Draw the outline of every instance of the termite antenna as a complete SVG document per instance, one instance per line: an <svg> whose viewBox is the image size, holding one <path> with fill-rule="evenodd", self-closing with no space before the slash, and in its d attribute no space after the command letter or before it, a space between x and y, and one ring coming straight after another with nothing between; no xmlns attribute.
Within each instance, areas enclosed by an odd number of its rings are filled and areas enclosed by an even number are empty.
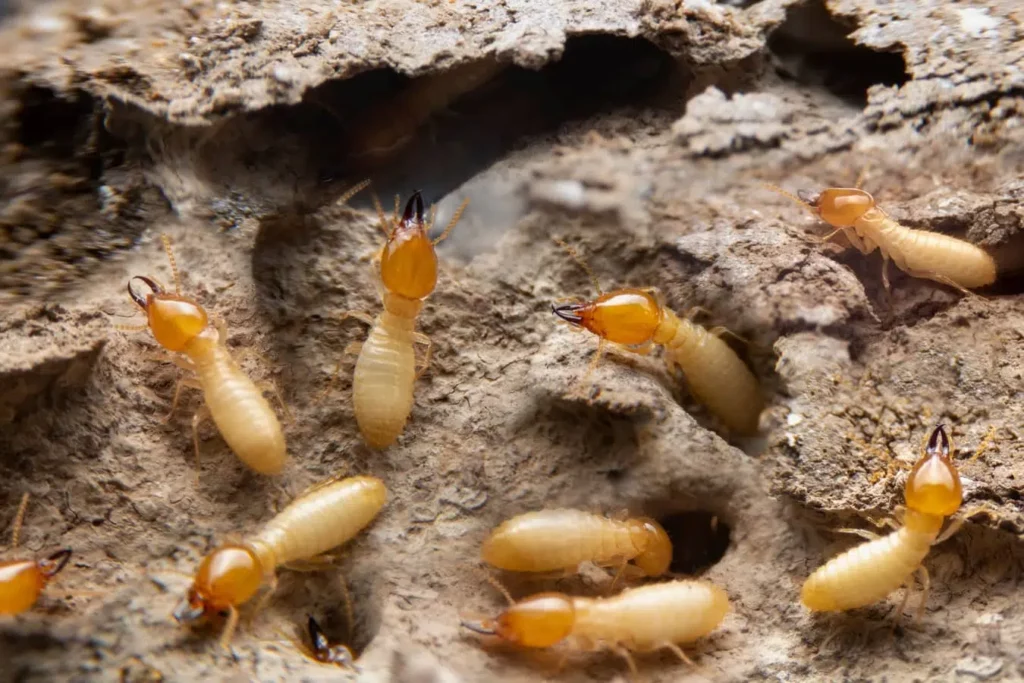
<svg viewBox="0 0 1024 683"><path fill-rule="evenodd" d="M811 196L807 191L801 190L795 195L775 185L768 183L760 183L762 187L782 196L788 199L802 208L815 213L814 207L817 202L817 195ZM808 194L807 198L803 197Z"/></svg>
<svg viewBox="0 0 1024 683"><path fill-rule="evenodd" d="M371 184L371 179L365 179L347 190L342 194L336 202L338 204L344 205L353 197Z"/></svg>
<svg viewBox="0 0 1024 683"><path fill-rule="evenodd" d="M436 245L446 239L459 221L463 213L469 204L470 200L467 196L462 202L453 215L445 229L440 236L435 239L432 244Z"/></svg>
<svg viewBox="0 0 1024 683"><path fill-rule="evenodd" d="M372 195L372 200L376 211L378 215L379 227L384 233L386 239L390 240L392 232L389 228L389 223L386 216L379 198L375 192Z"/></svg>
<svg viewBox="0 0 1024 683"><path fill-rule="evenodd" d="M179 295L181 294L181 285L179 273L173 253L170 236L162 233L161 239L164 249L168 257L175 285L175 293Z"/></svg>
<svg viewBox="0 0 1024 683"><path fill-rule="evenodd" d="M140 294L132 287L135 280L140 280L146 284L151 290L153 294L162 294L162 287L151 278L144 276L133 276L129 281L127 286L128 292L135 303L145 312L147 308L147 297Z"/></svg>
<svg viewBox="0 0 1024 683"><path fill-rule="evenodd" d="M12 549L16 549L19 543L20 533L24 519L30 495L28 492L24 492L12 525Z"/></svg>
<svg viewBox="0 0 1024 683"><path fill-rule="evenodd" d="M589 266L578 253L575 248L559 238L555 237L553 241L567 251L569 255L577 264L582 269L583 269L590 279L598 295L602 295L603 293L598 280L592 270Z"/></svg>

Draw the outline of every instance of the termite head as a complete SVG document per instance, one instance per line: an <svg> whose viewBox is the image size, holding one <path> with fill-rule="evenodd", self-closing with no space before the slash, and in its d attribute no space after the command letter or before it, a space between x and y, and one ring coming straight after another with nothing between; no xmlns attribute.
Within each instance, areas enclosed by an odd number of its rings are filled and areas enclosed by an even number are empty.
<svg viewBox="0 0 1024 683"><path fill-rule="evenodd" d="M494 620L471 621L463 620L462 625L472 631L486 635L493 635L506 641L523 647L544 648L552 646L567 637L572 631L575 620L575 609L570 598L562 593L541 593L525 599L511 606Z"/></svg>
<svg viewBox="0 0 1024 683"><path fill-rule="evenodd" d="M907 507L914 511L937 516L950 516L958 510L962 501L962 489L959 475L951 460L952 446L943 426L939 425L931 435L922 457L912 469L905 487L905 498Z"/></svg>
<svg viewBox="0 0 1024 683"><path fill-rule="evenodd" d="M194 581L185 598L174 611L174 617L180 622L195 621L201 617L213 615L246 602L258 591L262 582L263 574L261 563L252 550L241 545L225 545L215 550L204 558L197 571Z"/></svg>
<svg viewBox="0 0 1024 683"><path fill-rule="evenodd" d="M207 327L208 318L204 309L195 301L179 295L165 292L160 285L150 278L143 276L135 276L128 281L128 292L135 303L147 314L149 328L157 342L170 351L180 352ZM136 279L141 281L152 291L144 296L132 286Z"/></svg>
<svg viewBox="0 0 1024 683"><path fill-rule="evenodd" d="M18 614L31 608L48 582L67 565L72 553L71 549L62 549L41 560L21 560L0 563L0 614Z"/></svg>
<svg viewBox="0 0 1024 683"><path fill-rule="evenodd" d="M437 258L433 244L427 234L427 227L424 217L424 205L421 193L417 190L408 201L402 217L391 232L381 257L381 278L388 292L408 299L417 300L425 298L433 292L437 281Z"/></svg>
<svg viewBox="0 0 1024 683"><path fill-rule="evenodd" d="M662 307L650 291L635 289L620 289L600 296L592 302L567 304L553 307L553 312L563 320L587 330L611 342L628 345L638 345L651 341L662 321Z"/></svg>
<svg viewBox="0 0 1024 683"><path fill-rule="evenodd" d="M671 541L663 527L656 520L649 518L641 518L630 521L630 531L632 539L636 547L643 548L642 552L633 559L633 563L637 565L646 575L652 577L659 576L667 572L672 561L673 549Z"/></svg>
<svg viewBox="0 0 1024 683"><path fill-rule="evenodd" d="M313 657L316 661L327 664L333 664L352 669L356 668L354 662L354 657L351 650L343 645L330 646L329 641L314 617L309 614L307 625L311 643Z"/></svg>
<svg viewBox="0 0 1024 683"><path fill-rule="evenodd" d="M800 199L817 212L822 219L834 227L839 228L852 227L866 212L875 207L875 201L870 193L856 188L829 188L816 195L803 190L797 193Z"/></svg>

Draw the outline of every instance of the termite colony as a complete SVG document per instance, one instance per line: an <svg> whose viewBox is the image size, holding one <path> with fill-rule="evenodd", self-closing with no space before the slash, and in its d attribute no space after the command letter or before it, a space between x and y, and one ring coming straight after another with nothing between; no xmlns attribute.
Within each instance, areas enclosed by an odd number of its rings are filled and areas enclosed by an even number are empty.
<svg viewBox="0 0 1024 683"><path fill-rule="evenodd" d="M621 656L636 674L635 653L665 649L691 664L681 647L709 635L725 621L731 603L724 589L706 581L672 575L673 543L659 522L649 517L610 517L588 511L558 508L525 512L501 524L482 542L481 561L495 570L545 577L570 577L588 562L610 573L607 594L597 598L544 591L517 601L491 576L510 604L495 617L463 617L460 624L470 631L524 648L562 647L564 652L605 650ZM384 309L379 314L345 313L371 325L366 342L357 345L352 397L356 422L366 444L376 450L393 446L410 417L416 380L430 362L431 339L415 330L416 319L438 283L436 245L455 228L468 202L462 203L437 239L429 239L435 213L428 214L418 191L388 218L374 197L384 244L374 261ZM263 593L250 612L254 618L277 585L277 570L301 564L322 570L333 565L324 555L345 544L370 525L386 505L387 490L382 479L367 475L333 478L308 489L251 536L215 547L199 564L173 615L182 624L226 617L220 641L227 648L239 622L240 608ZM279 475L290 465L281 421L262 393L275 387L251 381L229 349L227 327L184 293L169 238L162 237L175 285L172 293L149 274L130 277L128 295L146 316L145 324L120 329L150 332L169 360L193 376L178 380L170 407L173 415L182 387L201 389L205 403L191 421L198 475L199 423L211 417L229 447L249 468L262 475ZM743 436L758 435L765 397L756 375L715 328L709 330L674 312L654 289L623 288L603 293L591 270L573 249L561 243L595 283L596 299L551 305L557 319L598 336L598 346L586 378L608 343L642 355L659 346L666 365L684 375L689 392L728 433ZM846 611L878 602L919 575L924 589L919 615L930 584L923 562L931 547L955 534L964 517L943 528L961 506L962 492L949 435L941 424L933 430L905 484L906 511L897 530L885 537L851 529L872 539L825 563L805 580L799 599L810 611ZM949 236L903 227L879 209L870 194L858 189L829 188L816 195L774 189L816 213L866 255L878 248L883 258L882 282L889 289L888 261L909 274L965 290L991 284L997 276L993 259L981 248ZM48 582L68 564L72 550L65 548L39 559L0 562L0 614L18 614L31 608ZM356 670L354 652L345 644L331 644L315 619L308 616L308 642L296 646L320 663ZM27 493L12 524L15 548L28 501ZM343 195L343 202L368 185L365 181Z"/></svg>

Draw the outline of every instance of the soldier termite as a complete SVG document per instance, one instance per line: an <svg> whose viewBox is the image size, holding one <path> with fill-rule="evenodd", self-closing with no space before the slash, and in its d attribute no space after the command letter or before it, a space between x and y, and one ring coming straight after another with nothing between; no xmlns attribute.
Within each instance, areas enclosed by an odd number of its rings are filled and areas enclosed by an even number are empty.
<svg viewBox="0 0 1024 683"><path fill-rule="evenodd" d="M366 313L348 312L345 317L354 317L372 326L367 341L360 346L353 379L354 410L358 426L367 444L378 449L391 445L402 432L412 408L414 381L429 364L431 344L429 337L415 331L415 323L425 300L434 290L437 280L437 259L434 246L447 237L459 220L469 200L462 203L441 235L431 242L427 234L434 221L433 210L429 222L424 219L424 206L420 191L410 197L400 220L396 209L390 224L376 199L380 227L388 237L380 258L380 276L384 291L382 295L384 311L375 319ZM426 345L423 359L417 368L414 346L418 343Z"/></svg>
<svg viewBox="0 0 1024 683"><path fill-rule="evenodd" d="M628 288L602 293L599 284L588 267L573 249L562 243L576 261L591 277L599 295L594 301L553 306L553 312L562 320L598 335L601 339L594 362L599 360L604 340L625 346L635 353L647 354L655 344L665 347L665 359L670 368L677 367L684 373L691 393L730 430L743 435L752 435L758 431L759 418L764 405L757 379L732 349L717 335L718 330L708 330L686 318L680 318L663 304L655 289Z"/></svg>
<svg viewBox="0 0 1024 683"><path fill-rule="evenodd" d="M314 487L294 501L275 517L257 534L244 543L223 545L207 555L201 563L186 597L176 608L174 615L179 622L191 622L227 611L229 617L220 642L224 647L228 643L237 624L239 606L251 599L265 582L269 582L271 593L276 585L276 569L282 565L312 560L352 539L375 518L386 501L386 488L381 480L368 476L358 476L329 482Z"/></svg>
<svg viewBox="0 0 1024 683"><path fill-rule="evenodd" d="M930 436L922 456L911 471L905 486L906 512L902 528L884 537L859 529L846 530L873 539L834 558L814 572L804 583L801 594L801 602L812 611L844 611L873 604L912 580L912 575L917 571L924 589L918 615L923 612L929 589L929 576L923 562L931 547L949 538L961 527L964 518L956 520L941 534L944 519L958 511L963 500L959 474L951 460L952 446L943 426L939 425ZM904 597L897 614L901 614L909 596L909 590Z"/></svg>
<svg viewBox="0 0 1024 683"><path fill-rule="evenodd" d="M615 596L604 598L573 597L559 593L541 593L513 603L495 619L473 620L464 619L461 625L477 633L495 636L504 641L526 648L549 648L565 641L569 648L584 651L609 650L624 658L635 676L637 669L631 653L668 649L684 661L693 664L678 645L693 642L711 633L723 620L729 609L729 600L724 590L705 581L679 580L628 589Z"/></svg>
<svg viewBox="0 0 1024 683"><path fill-rule="evenodd" d="M69 562L73 551L69 548L64 548L40 560L19 560L0 562L0 615L15 615L26 611L33 606L46 586ZM22 498L12 528L12 550L17 548L21 529L30 494L26 493Z"/></svg>
<svg viewBox="0 0 1024 683"><path fill-rule="evenodd" d="M667 534L658 522L649 518L611 519L602 515L571 509L554 509L527 513L507 520L492 532L482 546L482 559L489 564L503 570L522 572L541 572L574 571L582 562L590 562L603 567L614 567L623 572L629 562L641 575L653 577L667 572L672 559L672 544Z"/></svg>
<svg viewBox="0 0 1024 683"><path fill-rule="evenodd" d="M169 418L176 408L182 386L203 390L205 405L193 416L192 427L197 465L199 456L199 425L211 416L228 445L247 466L259 473L271 475L280 473L287 461L285 441L279 421L257 385L241 369L227 347L227 328L221 320L211 322L203 307L193 299L181 295L179 277L168 236L161 236L169 259L175 282L175 293L167 293L153 278L136 275L129 280L127 292L148 318L146 325L134 327L120 325L120 329L140 331L148 328L157 342L165 349L181 356L172 356L171 360L180 367L193 372L196 377L179 379L174 394ZM134 284L137 279L149 288L150 292L144 295L136 290Z"/></svg>
<svg viewBox="0 0 1024 683"><path fill-rule="evenodd" d="M836 229L826 240L841 231L855 248L866 255L878 249L883 259L882 278L886 291L891 290L888 275L889 261L911 276L933 280L965 291L994 283L997 276L997 266L992 256L976 245L944 234L905 227L899 224L878 207L872 195L863 190L854 188L828 188L817 194L801 191L795 196L775 186L766 184L766 188L778 193L807 208Z"/></svg>

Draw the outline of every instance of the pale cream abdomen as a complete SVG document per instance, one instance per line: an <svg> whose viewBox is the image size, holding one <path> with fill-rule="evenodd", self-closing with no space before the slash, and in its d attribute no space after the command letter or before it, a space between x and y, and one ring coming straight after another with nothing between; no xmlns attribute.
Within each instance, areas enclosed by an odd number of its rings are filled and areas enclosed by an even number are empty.
<svg viewBox="0 0 1024 683"><path fill-rule="evenodd" d="M813 611L843 611L874 604L902 586L923 561L935 536L903 528L882 538L859 545L834 558L814 572L804 583L801 594L801 602Z"/></svg>
<svg viewBox="0 0 1024 683"><path fill-rule="evenodd" d="M543 572L574 568L586 561L602 564L630 560L640 552L633 544L627 525L600 515L572 509L557 509L527 513L508 520L494 530L484 544L481 553L484 561L493 566L510 571Z"/></svg>
<svg viewBox="0 0 1024 683"><path fill-rule="evenodd" d="M239 458L250 468L262 474L279 474L287 461L286 445L279 420L260 390L236 364L226 349L217 344L205 357L192 357L210 414L224 439Z"/></svg>
<svg viewBox="0 0 1024 683"><path fill-rule="evenodd" d="M940 282L949 281L967 289L981 287L994 283L997 277L997 268L994 258L983 249L969 242L939 233L907 228L886 217L883 230L873 227L872 236L900 269L914 276L935 279Z"/></svg>
<svg viewBox="0 0 1024 683"><path fill-rule="evenodd" d="M721 623L729 609L729 602L725 591L715 585L702 581L681 580L654 584L626 590L616 596L603 599L575 598L576 624L571 635L579 640L581 645L594 648L604 644L621 644L631 650L640 651L656 649L667 643L681 644L691 642L709 634Z"/></svg>
<svg viewBox="0 0 1024 683"><path fill-rule="evenodd" d="M392 444L402 432L412 408L415 377L415 354L413 346L413 320L404 319L385 311L378 318L360 352L354 372L353 393L355 416L361 432L368 445L374 448L383 448Z"/></svg>
<svg viewBox="0 0 1024 683"><path fill-rule="evenodd" d="M755 434L758 429L759 418L764 406L757 380L751 371L728 345L720 338L710 333L701 326L676 318L678 325L675 336L666 345L666 354L669 361L679 365L686 378L690 391L697 400L708 408L729 430L741 434Z"/></svg>
<svg viewBox="0 0 1024 683"><path fill-rule="evenodd" d="M252 541L252 545L260 549L261 558L268 551L273 559L268 563L277 566L298 560L310 559L336 548L354 537L374 519L386 502L387 492L383 481L371 476L358 476L331 482L313 490L294 501L268 523Z"/></svg>

